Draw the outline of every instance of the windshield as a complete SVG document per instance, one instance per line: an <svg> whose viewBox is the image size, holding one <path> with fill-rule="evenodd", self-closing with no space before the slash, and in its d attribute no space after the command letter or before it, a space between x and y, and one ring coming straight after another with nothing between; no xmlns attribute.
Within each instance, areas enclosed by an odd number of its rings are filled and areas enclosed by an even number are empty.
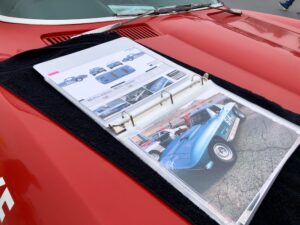
<svg viewBox="0 0 300 225"><path fill-rule="evenodd" d="M197 125L198 124L202 124L206 122L211 118L208 112L206 111L208 110L203 110L198 112L197 112L192 115L191 116L191 126Z"/></svg>
<svg viewBox="0 0 300 225"><path fill-rule="evenodd" d="M153 0L0 0L0 15L19 18L34 19L59 20L68 19L83 19L107 17L111 17L117 14L124 14L141 13L158 7L183 4L196 4L200 3L207 4L215 4L219 2L216 0L159 0L161 1Z"/></svg>

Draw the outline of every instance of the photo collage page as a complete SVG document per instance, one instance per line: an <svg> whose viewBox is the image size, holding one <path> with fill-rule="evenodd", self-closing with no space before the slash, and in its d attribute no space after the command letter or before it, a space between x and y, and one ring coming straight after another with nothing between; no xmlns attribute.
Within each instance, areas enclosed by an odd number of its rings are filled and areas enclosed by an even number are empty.
<svg viewBox="0 0 300 225"><path fill-rule="evenodd" d="M58 86L62 88L79 102L93 112L100 118L105 120L130 107L134 107L137 103L150 98L155 94L183 79L187 77L186 73L178 70L158 60L137 48L133 47L104 57L88 63L54 75L50 77Z"/></svg>
<svg viewBox="0 0 300 225"><path fill-rule="evenodd" d="M145 152L152 160L156 161L200 196L206 202L215 209L229 222L236 222L241 216L280 163L292 149L299 136L294 130L276 122L270 117L265 116L249 107L243 105L215 89L204 92L201 96L170 114L163 116L146 128L137 132L130 140L141 151Z"/></svg>

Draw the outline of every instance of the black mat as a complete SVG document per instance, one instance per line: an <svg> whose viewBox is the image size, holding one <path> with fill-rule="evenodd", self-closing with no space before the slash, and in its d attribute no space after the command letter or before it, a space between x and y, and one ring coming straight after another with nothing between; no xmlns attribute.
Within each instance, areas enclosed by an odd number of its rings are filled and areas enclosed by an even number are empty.
<svg viewBox="0 0 300 225"><path fill-rule="evenodd" d="M156 195L188 220L193 224L210 225L217 224L200 210L180 193L111 136L50 86L43 79L31 66L41 62L64 55L108 41L119 37L115 34L94 34L78 38L50 47L28 51L20 54L4 62L0 63L0 84L4 87L17 95L66 129L84 142L97 152L105 157L123 170L130 176L139 182L151 192ZM299 147L284 167L259 209L250 225L300 225L300 155ZM261 106L294 123L300 125L300 115L294 114L271 102L266 99L218 78L215 76L210 77L215 83L244 98ZM204 72L174 60L177 63L200 74Z"/></svg>

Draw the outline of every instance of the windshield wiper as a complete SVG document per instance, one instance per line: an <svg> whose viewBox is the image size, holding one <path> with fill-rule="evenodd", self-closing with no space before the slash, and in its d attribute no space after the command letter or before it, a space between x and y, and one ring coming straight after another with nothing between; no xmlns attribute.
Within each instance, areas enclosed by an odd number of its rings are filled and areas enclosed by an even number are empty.
<svg viewBox="0 0 300 225"><path fill-rule="evenodd" d="M146 13L130 14L116 14L116 16L133 16L150 15L157 15L173 13L189 11L195 9L211 7L211 4L186 4L184 5L176 5L161 7L151 10L144 12Z"/></svg>
<svg viewBox="0 0 300 225"><path fill-rule="evenodd" d="M178 5L161 7L156 9L150 10L143 13L133 14L116 14L115 16L129 16L134 17L128 20L110 25L102 27L98 29L87 32L80 35L82 35L96 33L101 33L113 30L114 29L118 28L127 24L135 21L147 16L156 15L168 14L173 13L185 12L197 9L204 8L216 9L236 15L242 15L242 11L237 9L232 9L226 6L222 3L222 5L215 6L212 4L192 4Z"/></svg>
<svg viewBox="0 0 300 225"><path fill-rule="evenodd" d="M203 8L209 8L216 9L227 12L233 14L237 15L241 15L242 14L241 10L237 9L233 9L226 6L225 5L225 4L221 2L221 5L215 6L216 5L210 3L208 4L192 4L178 5L161 7L153 10L146 11L145 13L131 14L114 14L117 16L132 16L151 15L157 15L173 13L190 11L193 10Z"/></svg>

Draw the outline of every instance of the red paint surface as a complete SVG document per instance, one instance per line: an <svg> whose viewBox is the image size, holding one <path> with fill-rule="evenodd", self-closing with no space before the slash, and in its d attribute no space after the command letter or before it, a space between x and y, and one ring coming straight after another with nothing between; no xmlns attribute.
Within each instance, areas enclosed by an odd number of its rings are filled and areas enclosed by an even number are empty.
<svg viewBox="0 0 300 225"><path fill-rule="evenodd" d="M12 94L0 87L0 177L4 177L15 202L14 208L9 212L4 206L6 217L3 224L58 225L139 224L148 225L159 224L188 224L185 220L125 174L67 132ZM300 113L300 90L299 85L300 55L300 25L298 21L272 16L248 12L239 17L223 13L214 14L214 9L192 13L143 19L139 22L146 24L161 35L157 37L137 40L142 44L239 85L278 103L287 108ZM98 27L103 24L72 25L64 26L40 26L0 23L0 37L0 59L21 51L44 46L41 36L49 33L83 31Z"/></svg>

